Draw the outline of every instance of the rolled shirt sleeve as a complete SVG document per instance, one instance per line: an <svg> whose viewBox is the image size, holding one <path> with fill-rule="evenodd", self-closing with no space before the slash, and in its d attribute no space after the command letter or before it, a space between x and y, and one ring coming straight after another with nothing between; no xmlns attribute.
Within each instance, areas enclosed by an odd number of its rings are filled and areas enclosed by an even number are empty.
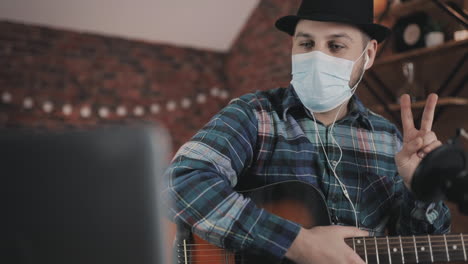
<svg viewBox="0 0 468 264"><path fill-rule="evenodd" d="M450 210L442 201L436 202L425 202L417 200L411 191L407 189L401 180L399 184L399 193L400 201L395 205L400 205L397 207L397 211L398 218L396 224L396 230L398 234L403 235L426 234L444 234L450 232L451 220Z"/></svg>

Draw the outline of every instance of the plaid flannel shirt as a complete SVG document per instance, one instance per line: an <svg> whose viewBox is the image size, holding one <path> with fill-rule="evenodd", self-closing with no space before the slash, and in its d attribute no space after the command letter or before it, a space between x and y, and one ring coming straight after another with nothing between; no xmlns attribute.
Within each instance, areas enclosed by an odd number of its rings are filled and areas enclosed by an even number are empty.
<svg viewBox="0 0 468 264"><path fill-rule="evenodd" d="M233 100L207 123L193 138L179 149L166 173L168 185L164 195L170 205L170 217L177 223L188 224L194 233L211 243L221 247L236 250L251 250L279 258L283 257L300 229L299 225L255 206L251 200L238 193L234 189L246 189L288 180L299 180L315 185L324 193L334 224L355 226L355 218L353 210L332 173L330 166L336 166L336 172L347 189L357 212L359 227L376 235L382 235L386 228L393 234L447 233L450 227L450 212L442 202L429 204L417 201L405 187L394 162L394 157L402 145L401 135L396 127L387 120L365 108L355 96L350 100L348 116L336 122L333 130L317 122L317 131L309 112L304 108L291 86L290 87L252 93ZM342 150L342 160L338 163L340 151L332 139L332 133ZM328 155L328 163L321 145L320 138Z"/></svg>

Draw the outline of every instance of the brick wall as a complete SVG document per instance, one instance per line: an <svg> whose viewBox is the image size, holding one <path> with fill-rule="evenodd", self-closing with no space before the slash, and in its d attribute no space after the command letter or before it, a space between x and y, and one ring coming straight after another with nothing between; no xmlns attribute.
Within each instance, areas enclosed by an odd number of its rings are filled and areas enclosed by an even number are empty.
<svg viewBox="0 0 468 264"><path fill-rule="evenodd" d="M291 40L289 35L278 30L274 27L275 21L282 16L296 13L300 1L265 0L260 2L259 6L252 14L241 33L233 45L226 61L226 76L228 85L236 96L249 92L257 90L263 90L287 86L290 80L291 66L290 49L291 51Z"/></svg>
<svg viewBox="0 0 468 264"><path fill-rule="evenodd" d="M158 121L168 128L173 138L175 148L188 139L215 113L227 103L228 97L223 70L225 54L158 44L153 44L88 34L79 33L29 25L25 25L3 21L0 25L0 92L4 98L0 103L0 126L9 127L27 127L53 129L66 127L91 126L99 124ZM63 104L69 104L73 107L71 115L65 115L62 110ZM90 107L91 113L87 119L81 116L81 107ZM127 115L121 117L115 112L118 106L126 107ZM23 106L25 98L32 98L33 104L30 109ZM50 102L53 109L49 114L43 108L44 102ZM143 107L144 113L133 112L139 106ZM105 115L106 107L109 115L101 117L99 111ZM206 101L202 103L204 94Z"/></svg>

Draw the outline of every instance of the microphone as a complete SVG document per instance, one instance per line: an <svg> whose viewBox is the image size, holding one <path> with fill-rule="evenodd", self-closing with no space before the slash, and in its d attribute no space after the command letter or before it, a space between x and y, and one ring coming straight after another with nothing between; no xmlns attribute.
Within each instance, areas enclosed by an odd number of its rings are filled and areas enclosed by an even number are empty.
<svg viewBox="0 0 468 264"><path fill-rule="evenodd" d="M416 169L411 184L411 188L417 199L430 202L435 202L446 199L457 204L462 213L468 215L468 185L467 156L463 149L459 140L460 136L466 137L467 133L462 129L458 129L456 137L445 144L434 150L424 157Z"/></svg>

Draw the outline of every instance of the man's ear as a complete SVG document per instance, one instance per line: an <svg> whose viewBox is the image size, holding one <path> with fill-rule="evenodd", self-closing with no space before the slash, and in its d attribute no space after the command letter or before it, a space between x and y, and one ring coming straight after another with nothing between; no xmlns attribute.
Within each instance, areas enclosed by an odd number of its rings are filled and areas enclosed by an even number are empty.
<svg viewBox="0 0 468 264"><path fill-rule="evenodd" d="M378 44L376 40L375 39L371 39L369 43L367 48L366 55L369 58L367 63L365 65L365 70L367 70L373 66L374 62L376 57Z"/></svg>

